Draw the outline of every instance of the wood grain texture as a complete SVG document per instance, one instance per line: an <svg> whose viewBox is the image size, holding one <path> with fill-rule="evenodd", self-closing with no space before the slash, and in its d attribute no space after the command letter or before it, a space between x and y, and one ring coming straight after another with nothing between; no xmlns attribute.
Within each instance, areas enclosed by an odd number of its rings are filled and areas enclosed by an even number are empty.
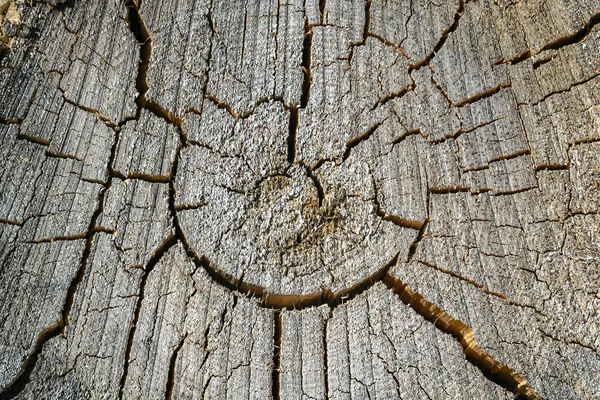
<svg viewBox="0 0 600 400"><path fill-rule="evenodd" d="M0 0L0 399L266 399L510 399L600 399L600 264L600 7L596 1L424 0L194 0L44 1Z"/></svg>

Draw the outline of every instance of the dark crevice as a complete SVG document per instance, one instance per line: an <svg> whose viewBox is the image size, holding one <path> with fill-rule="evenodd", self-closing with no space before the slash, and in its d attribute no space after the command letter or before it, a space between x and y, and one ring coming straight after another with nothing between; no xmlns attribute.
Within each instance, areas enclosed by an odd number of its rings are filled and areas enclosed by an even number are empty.
<svg viewBox="0 0 600 400"><path fill-rule="evenodd" d="M415 89L416 85L413 81L413 83L407 87L402 89L398 92L392 93L381 98L376 102L370 110L374 110L379 107L382 106L395 99L401 98L408 93Z"/></svg>
<svg viewBox="0 0 600 400"><path fill-rule="evenodd" d="M180 341L172 353L170 358L168 371L167 378L167 382L165 390L165 400L172 400L175 386L175 381L176 363L179 352L183 346L184 343L187 337L187 333Z"/></svg>
<svg viewBox="0 0 600 400"><path fill-rule="evenodd" d="M183 120L179 117L173 114L169 111L157 103L151 100L145 100L144 108L152 113L156 116L166 121L166 122L179 128L183 127Z"/></svg>
<svg viewBox="0 0 600 400"><path fill-rule="evenodd" d="M181 129L183 123L182 119L172 113L161 105L147 98L147 94L150 88L147 79L153 47L151 33L141 15L140 11L141 1L137 2L134 0L124 0L128 11L127 16L127 21L129 24L130 30L138 42L140 49L140 58L138 72L136 79L136 88L138 95L136 100L137 110L135 120L139 120L142 110L145 109L168 123Z"/></svg>
<svg viewBox="0 0 600 400"><path fill-rule="evenodd" d="M384 221L388 221L393 223L398 226L409 229L420 231L425 223L425 222L421 221L417 221L407 220L397 216L391 215L387 215L383 210L378 210L377 215L381 217Z"/></svg>
<svg viewBox="0 0 600 400"><path fill-rule="evenodd" d="M284 100L283 97L274 95L269 97L264 97L259 99L255 101L251 109L246 111L242 113L237 112L231 105L221 100L214 95L209 93L207 89L204 95L205 99L210 101L219 109L226 110L233 118L237 120L241 120L246 119L255 113L257 108L263 104L274 101L276 102L280 102L286 110L291 110L293 107L287 105ZM202 115L202 113L190 108L189 112L193 112L199 115Z"/></svg>
<svg viewBox="0 0 600 400"><path fill-rule="evenodd" d="M61 235L52 237L33 240L26 241L25 243L36 244L47 243L51 243L59 241L71 241L85 239L88 235L88 233L80 233L82 234L66 235Z"/></svg>
<svg viewBox="0 0 600 400"><path fill-rule="evenodd" d="M489 164L485 164L487 165L482 165L464 168L462 171L462 175L463 174L471 172L474 172L486 170L489 170L490 167Z"/></svg>
<svg viewBox="0 0 600 400"><path fill-rule="evenodd" d="M44 344L53 338L64 334L65 328L70 323L69 318L74 302L77 290L85 275L92 250L94 242L94 235L104 230L97 227L98 221L104 210L106 195L110 190L112 181L108 180L103 186L98 193L98 205L92 216L85 235L81 238L86 240L80 264L68 288L60 315L55 325L45 329L39 334L32 351L21 365L21 370L11 383L5 386L0 393L0 400L6 400L15 398L22 392L29 381L32 372L43 349ZM107 164L109 167L115 161L117 145L119 138L119 134L116 128L114 138Z"/></svg>
<svg viewBox="0 0 600 400"><path fill-rule="evenodd" d="M427 219L422 225L417 235L417 236L409 248L408 256L407 257L407 261L411 261L414 257L418 248L418 247L422 240L427 230L428 225L429 223L429 219Z"/></svg>
<svg viewBox="0 0 600 400"><path fill-rule="evenodd" d="M280 400L280 387L281 383L280 380L281 358L281 349L283 325L283 318L282 311L278 310L273 312L274 320L273 348L272 387L272 400Z"/></svg>
<svg viewBox="0 0 600 400"><path fill-rule="evenodd" d="M380 203L379 198L377 182L372 174L372 182L375 194L372 200L374 202L376 210L376 214L380 217L385 221L391 222L400 227L419 231L420 232L423 230L428 221L420 221L408 220L398 216L392 215L387 214L383 209Z"/></svg>
<svg viewBox="0 0 600 400"><path fill-rule="evenodd" d="M220 100L215 96L211 94L207 91L204 95L205 99L210 101L219 109L226 110L233 118L237 120L242 119L246 116L250 115L254 111L250 111L244 115L240 114L233 109L230 105Z"/></svg>
<svg viewBox="0 0 600 400"><path fill-rule="evenodd" d="M18 139L24 140L32 143L45 146L49 146L50 144L50 140L48 139L41 138L27 135L23 134L18 134Z"/></svg>
<svg viewBox="0 0 600 400"><path fill-rule="evenodd" d="M497 191L492 193L493 196L499 196L512 195L538 189L538 187L524 187L526 188L512 189L513 190Z"/></svg>
<svg viewBox="0 0 600 400"><path fill-rule="evenodd" d="M485 286L469 278L463 276L453 271L443 268L437 266L428 262L420 260L418 262L429 268L433 269L442 273L450 276L477 288L486 294L499 298L512 304L516 304L505 296L497 292L491 291L485 288Z"/></svg>
<svg viewBox="0 0 600 400"><path fill-rule="evenodd" d="M433 49L425 58L418 62L409 66L409 73L414 70L420 69L422 66L429 65L431 61L444 45L450 35L455 32L459 25L460 20L465 11L465 0L459 0L459 8L455 14L453 24L443 32L441 37L435 45Z"/></svg>
<svg viewBox="0 0 600 400"><path fill-rule="evenodd" d="M518 151L514 153L506 155L503 155L489 160L489 164L505 160L509 160L520 157L526 155L531 155L531 151L530 149L526 149L524 150Z"/></svg>
<svg viewBox="0 0 600 400"><path fill-rule="evenodd" d="M133 172L126 175L117 170L112 169L109 175L113 178L116 178L124 181L127 180L139 180L151 183L168 183L172 180L170 176L157 175L153 175Z"/></svg>
<svg viewBox="0 0 600 400"><path fill-rule="evenodd" d="M320 0L319 3L320 21L320 22L322 26L325 22L325 11L327 0Z"/></svg>
<svg viewBox="0 0 600 400"><path fill-rule="evenodd" d="M307 166L305 166L306 172L308 176L313 182L317 190L318 196L318 203L319 207L321 207L325 198L325 196L323 188L320 182L314 172L315 171Z"/></svg>
<svg viewBox="0 0 600 400"><path fill-rule="evenodd" d="M117 125L108 118L101 115L100 111L77 103L73 101L66 97L63 92L63 97L65 102L73 106L74 107L91 114L95 115L97 119L103 122L107 126L114 129Z"/></svg>
<svg viewBox="0 0 600 400"><path fill-rule="evenodd" d="M405 302L444 332L453 335L462 345L468 360L482 370L487 377L517 394L517 398L534 399L536 394L517 373L492 358L475 344L470 328L458 321L453 320L443 311L419 295L414 293L404 284L390 275L389 270L397 261L397 256L369 277L342 291L335 293L328 289L308 295L282 295L270 294L263 288L238 281L214 268L206 257L198 257L186 240L179 224L176 211L183 208L175 207L175 187L173 178L176 174L181 147L180 145L169 180L161 178L161 182L168 182L170 186L169 208L174 220L175 232L157 250L142 273L138 298L129 333L119 396L122 397L126 379L132 345L143 302L148 276L164 254L180 240L187 253L194 261L197 267L203 267L216 282L229 289L259 298L261 306L278 309L274 312L273 398L280 399L280 367L282 328L282 308L302 309L326 304L333 308L344 302L352 300L381 280ZM80 266L69 288L60 318L56 325L41 332L32 352L23 365L22 371L6 392L0 393L0 400L12 398L18 395L28 381L44 343L63 332L68 320L78 285L83 281L92 246L98 218L102 214L105 196L111 185L109 179L100 194L100 204L93 216L88 233L81 237L86 239L86 245ZM149 88L146 79L152 47L150 35L139 13L138 5L132 0L126 0L131 30L140 44L140 66L136 84L138 91L138 119L143 107L179 127L181 132L182 121L157 104L144 98ZM305 34L302 66L304 74L301 107L305 108L308 103L312 78L310 65L313 32L308 28ZM288 140L288 159L294 162L295 138L299 122L298 108L290 112L290 136ZM185 336L171 355L167 385L165 395L168 400L173 396L176 357L184 342ZM409 260L413 257L427 227L428 220L410 228L420 230L409 251ZM441 47L449 34L455 30L464 8L462 1L453 26L438 43L426 64ZM377 129L379 125L348 143L346 152L367 138ZM324 199L323 189L308 167L308 174L318 187L320 204ZM365 37L368 33L370 0L366 5L367 19L365 25ZM324 339L325 367L327 360L327 322ZM117 136L110 157L109 166L113 164ZM321 18L324 18L325 0L320 1ZM397 223L395 217L383 214L382 218ZM327 371L325 377L326 396L328 391Z"/></svg>
<svg viewBox="0 0 600 400"><path fill-rule="evenodd" d="M430 66L429 65L430 72L431 70L431 75L430 77L431 81L434 85L444 97L446 99L447 103L455 107L455 105L453 101L448 94L445 89L435 78L435 70Z"/></svg>
<svg viewBox="0 0 600 400"><path fill-rule="evenodd" d="M411 59L410 58L402 48L398 45L390 41L379 35L372 32L367 32L367 36L378 40L382 43L389 47L390 47L399 53L407 59Z"/></svg>
<svg viewBox="0 0 600 400"><path fill-rule="evenodd" d="M286 107L290 113L289 121L288 148L288 163L294 163L296 154L296 141L299 131L300 117L300 113L299 109L306 109L310 98L310 94L313 78L311 68L313 32L312 27L309 23L308 16L304 16L304 34L302 48L302 58L301 67L303 79L302 80L300 103L300 107ZM321 23L324 17L324 11L326 0L322 0L319 4Z"/></svg>
<svg viewBox="0 0 600 400"><path fill-rule="evenodd" d="M519 63L532 57L533 55L532 51L531 50L527 50L522 53L510 59L502 59L491 64L495 66L503 64L508 64L513 65Z"/></svg>
<svg viewBox="0 0 600 400"><path fill-rule="evenodd" d="M429 193L432 194L446 194L467 193L471 193L472 189L470 187L456 186L450 186L448 187L433 187L429 188Z"/></svg>
<svg viewBox="0 0 600 400"><path fill-rule="evenodd" d="M23 224L23 222L0 218L0 223L5 224L18 226L22 226Z"/></svg>
<svg viewBox="0 0 600 400"><path fill-rule="evenodd" d="M329 380L328 357L328 349L327 345L328 341L328 325L333 315L333 310L329 307L329 313L325 321L323 328L323 356L324 390L324 396L326 399L330 398L329 389Z"/></svg>
<svg viewBox="0 0 600 400"><path fill-rule="evenodd" d="M365 21L363 26L363 30L362 39L360 42L355 42L350 44L349 49L348 56L347 60L350 65L353 59L355 48L360 46L364 46L369 35L369 30L371 18L370 12L371 8L371 0L366 0L364 10Z"/></svg>
<svg viewBox="0 0 600 400"><path fill-rule="evenodd" d="M210 203L202 202L201 203L191 204L182 204L175 206L173 211L193 210L196 209L203 207L209 204Z"/></svg>
<svg viewBox="0 0 600 400"><path fill-rule="evenodd" d="M573 34L561 37L543 46L540 50L535 52L528 50L510 59L503 59L496 62L492 65L507 64L513 65L527 60L532 57L536 56L544 51L551 50L558 50L567 46L579 43L585 39L590 34L594 27L600 23L600 13L599 13L592 16L588 22L579 30ZM539 62L534 62L534 69L547 62L551 59L546 59Z"/></svg>
<svg viewBox="0 0 600 400"><path fill-rule="evenodd" d="M241 51L240 60L244 60L245 56L246 42L247 22L248 12L246 6L244 6L244 19L242 32L241 47ZM274 47L277 48L277 46ZM279 5L279 0L278 3Z"/></svg>
<svg viewBox="0 0 600 400"><path fill-rule="evenodd" d="M335 159L319 159L314 165L310 167L310 170L314 172L315 171L321 167L324 163L329 162L335 162Z"/></svg>
<svg viewBox="0 0 600 400"><path fill-rule="evenodd" d="M538 309L533 306L529 304L525 304L514 301L508 298L500 293L492 291L488 289L483 285L474 280L461 275L453 271L442 268L428 262L420 260L418 262L429 268L433 269L439 272L450 276L477 288L487 295L496 297L512 305L520 307L532 309L534 311L543 315Z"/></svg>
<svg viewBox="0 0 600 400"><path fill-rule="evenodd" d="M369 31L371 20L371 12L372 0L366 0L365 7L365 21L363 29L363 44L365 43L369 33Z"/></svg>
<svg viewBox="0 0 600 400"><path fill-rule="evenodd" d="M600 142L600 138L588 138L584 139L576 140L569 144L569 150L574 146L580 145L583 144L587 144L596 143Z"/></svg>
<svg viewBox="0 0 600 400"><path fill-rule="evenodd" d="M293 164L295 160L296 150L296 139L299 127L299 109L293 106L290 110L289 123L289 133L287 142L288 152L288 163Z"/></svg>
<svg viewBox="0 0 600 400"><path fill-rule="evenodd" d="M350 140L346 144L346 149L341 160L346 161L354 147L358 146L360 144L364 141L369 139L373 134L386 120L379 122L370 128L362 134Z"/></svg>
<svg viewBox="0 0 600 400"><path fill-rule="evenodd" d="M351 301L357 296L369 289L376 283L382 280L391 267L397 263L398 254L393 259L370 276L343 290L335 293L328 289L309 295L300 296L296 295L265 295L262 297L264 306L270 307L300 309L320 306L326 304L330 307L334 308L345 302Z"/></svg>
<svg viewBox="0 0 600 400"><path fill-rule="evenodd" d="M177 242L175 235L171 234L156 250L143 270L140 280L139 293L135 308L134 314L129 329L127 345L125 350L123 372L120 381L119 399L123 399L123 392L126 380L128 374L129 360L139 317L141 312L141 308L145 295L145 290L148 278L153 269L162 258Z"/></svg>
<svg viewBox="0 0 600 400"><path fill-rule="evenodd" d="M532 64L532 68L535 69L537 69L543 65L548 63L553 60L553 57L546 57L548 58L543 58L536 61Z"/></svg>
<svg viewBox="0 0 600 400"><path fill-rule="evenodd" d="M449 134L445 134L443 137L436 139L431 139L428 135L422 134L425 139L432 144L439 144L451 139L457 139L464 134L469 133L481 128L495 123L505 117L496 118L476 125L468 128L459 129L458 131Z"/></svg>
<svg viewBox="0 0 600 400"><path fill-rule="evenodd" d="M120 397L122 398L132 344L149 274L165 253L180 240L188 254L198 267L203 267L215 282L233 291L238 291L260 299L260 305L264 307L275 308L273 388L274 398L279 398L279 384L280 352L282 328L282 308L291 308L300 309L327 304L332 308L352 299L370 288L377 282L392 280L388 270L397 262L397 256L371 276L340 292L335 293L328 289L308 295L282 295L270 294L263 288L239 281L215 269L205 257L198 257L185 238L178 221L176 211L183 208L175 208L175 188L174 184L181 147L179 147L169 181L170 189L169 207L174 221L175 233L166 240L153 256L141 276L140 291L129 334L121 383ZM100 204L93 217L86 239L86 245L81 265L69 288L61 316L57 324L41 332L32 352L23 365L23 370L14 382L10 384L6 392L0 393L0 400L12 398L18 395L27 382L45 342L64 332L73 303L77 288L83 279L93 244L93 235L96 231L95 226L99 217L102 213L105 195L110 188L110 179L100 193ZM140 44L140 64L136 84L139 95L136 101L138 105L137 119L144 108L180 128L181 133L182 121L158 104L146 99L149 86L146 80L152 48L150 34L139 12L139 6L132 0L124 0L128 10L128 20L132 32ZM304 39L302 66L304 77L302 87L301 108L305 108L308 103L312 78L310 68L313 31L307 26ZM183 344L183 338L172 355L169 366L169 378L165 395L170 399L174 386L173 380L177 355ZM461 0L459 12L455 18L455 23L440 41L425 64L429 63L435 52L441 48L447 37L458 25L458 20L464 9L464 5ZM424 235L428 220L421 224L419 233L409 252L409 260L414 255L417 245ZM293 123L293 110L290 115L290 137L287 150L291 150L292 126L296 135L299 121L298 109L295 109L296 117ZM409 289L398 280L398 285L387 284L390 288L401 296ZM324 18L325 0L319 3L322 20ZM109 163L113 162L117 139L116 137ZM435 306L425 300L417 300L419 304L428 302L430 312ZM423 315L411 301L405 302ZM322 187L319 193L320 202L324 197ZM369 19L365 25L365 37L367 34ZM430 319L437 326L439 318ZM395 286L404 286L401 290L395 290ZM318 181L314 177L315 185L320 188ZM498 371L493 370L491 374L499 374L504 378ZM326 335L325 337L325 361L326 359ZM421 66L410 66L413 70ZM48 145L48 143L35 142L39 144ZM370 8L370 0L366 6ZM295 142L293 148L295 154Z"/></svg>
<svg viewBox="0 0 600 400"><path fill-rule="evenodd" d="M555 49L556 50L569 45L575 44L580 42L588 36L596 25L600 23L600 13L599 13L592 16L588 22L583 28L572 35L559 38L552 42L544 46L541 50L542 51Z"/></svg>
<svg viewBox="0 0 600 400"><path fill-rule="evenodd" d="M510 87L510 84L501 84L489 89L485 91L478 93L475 95L453 104L456 107L463 107L469 104L471 104L486 98L490 97L499 92L503 89Z"/></svg>
<svg viewBox="0 0 600 400"><path fill-rule="evenodd" d="M149 89L147 81L147 75L149 67L152 50L152 41L150 33L139 11L140 4L133 0L125 0L125 5L128 11L127 16L127 20L132 33L138 42L140 47L140 60L137 78L136 79L136 88L138 92L138 96L136 100L138 108L136 119L140 117L141 109L145 106L146 100L146 95Z"/></svg>
<svg viewBox="0 0 600 400"><path fill-rule="evenodd" d="M31 373L37 362L39 355L41 354L43 345L48 341L61 333L60 319L56 324L43 330L38 336L33 349L29 356L25 360L21 366L21 371L13 381L3 388L0 394L0 400L5 400L14 399L22 391L29 380Z"/></svg>
<svg viewBox="0 0 600 400"><path fill-rule="evenodd" d="M287 294L277 294L269 293L264 287L245 282L219 270L204 256L199 256L187 240L182 230L172 200L171 202L172 212L174 216L175 236L182 244L187 254L196 266L204 269L214 282L233 292L238 292L258 300L257 304L261 307L275 309L290 309L301 310L306 308L317 307L326 304L333 308L344 302L348 301L367 290L382 279L389 269L396 263L398 255L385 265L368 277L341 291L335 292L327 288L313 293L303 295Z"/></svg>
<svg viewBox="0 0 600 400"><path fill-rule="evenodd" d="M69 154L50 152L52 151L46 151L45 155L46 157L63 159L67 159L74 160L80 162L85 162L85 160L79 158L73 155Z"/></svg>
<svg viewBox="0 0 600 400"><path fill-rule="evenodd" d="M574 88L586 84L592 80L600 76L600 74L595 74L581 81L573 82L575 83L570 84L567 88L554 91L552 91L546 94L539 100L535 102L529 102L519 103L519 105L527 105L536 106L544 102L549 98L555 95L571 91Z"/></svg>
<svg viewBox="0 0 600 400"><path fill-rule="evenodd" d="M536 173L542 171L550 171L567 170L569 169L568 165L556 164L542 164L535 167L535 171Z"/></svg>
<svg viewBox="0 0 600 400"><path fill-rule="evenodd" d="M302 62L301 66L303 75L302 88L302 92L300 102L300 108L304 109L307 107L310 96L310 91L313 79L311 71L312 46L313 32L311 26L309 26L307 17L305 17L305 28L302 52Z"/></svg>
<svg viewBox="0 0 600 400"><path fill-rule="evenodd" d="M9 118L7 119L0 117L0 124L5 125L20 125L23 121L23 119L19 118Z"/></svg>
<svg viewBox="0 0 600 400"><path fill-rule="evenodd" d="M392 141L392 147L402 142L407 138L411 136L417 135L421 135L422 137L426 138L426 135L422 132L420 128L415 128L417 129L412 129L407 131L397 138Z"/></svg>
<svg viewBox="0 0 600 400"><path fill-rule="evenodd" d="M494 358L477 344L473 330L461 321L453 318L443 310L427 300L421 295L412 291L404 282L387 273L383 280L384 284L398 296L404 304L406 304L441 331L450 335L460 343L467 360L481 371L485 377L504 388L514 393L517 399L528 400L538 400L543 399L528 383L521 375Z"/></svg>

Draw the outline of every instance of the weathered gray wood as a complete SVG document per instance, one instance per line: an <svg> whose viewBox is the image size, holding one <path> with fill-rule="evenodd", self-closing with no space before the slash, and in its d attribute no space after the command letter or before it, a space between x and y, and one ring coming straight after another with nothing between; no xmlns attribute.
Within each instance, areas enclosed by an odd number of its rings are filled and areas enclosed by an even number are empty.
<svg viewBox="0 0 600 400"><path fill-rule="evenodd" d="M327 364L325 334L324 329L330 317L330 310L328 306L323 306L301 311L286 311L281 314L281 324L282 331L281 344L280 385L281 389L280 394L281 398L292 399L322 399L327 397L326 389L327 375Z"/></svg>
<svg viewBox="0 0 600 400"><path fill-rule="evenodd" d="M157 255L165 245L164 240L172 236L166 193L168 185L138 181L123 182L113 179L109 190L98 226L115 233L100 232L93 236L89 255L86 260L68 317L68 324L62 334L48 340L42 362L37 363L31 377L32 381L23 397L53 393L50 397L113 397L119 393L125 363L129 347L130 321L139 314L137 310L142 296L144 278ZM76 387L76 394L68 393ZM116 334L123 329L124 335Z"/></svg>
<svg viewBox="0 0 600 400"><path fill-rule="evenodd" d="M138 121L128 121L120 130L114 161L112 166L113 172L125 178L139 178L152 181L169 182L174 162L180 143L180 137L177 129L162 119L145 110L143 110Z"/></svg>
<svg viewBox="0 0 600 400"><path fill-rule="evenodd" d="M459 344L439 331L407 306L397 301L397 297L381 284L377 284L371 290L352 301L337 308L327 324L327 340L328 384L329 396L336 399L353 398L387 398L392 399L415 398L511 398L505 391L485 379L476 368L464 360Z"/></svg>
<svg viewBox="0 0 600 400"><path fill-rule="evenodd" d="M504 1L300 0L205 0L41 1L0 0L0 398L130 399L163 398L386 399L390 398L599 399L600 197L600 6L593 0Z"/></svg>

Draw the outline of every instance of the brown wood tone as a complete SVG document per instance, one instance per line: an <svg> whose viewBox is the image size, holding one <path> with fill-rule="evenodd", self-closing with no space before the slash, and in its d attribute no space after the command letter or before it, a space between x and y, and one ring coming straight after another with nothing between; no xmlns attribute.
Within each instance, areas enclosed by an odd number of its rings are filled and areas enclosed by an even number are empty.
<svg viewBox="0 0 600 400"><path fill-rule="evenodd" d="M0 0L0 399L600 399L600 5L597 0L231 0Z"/></svg>

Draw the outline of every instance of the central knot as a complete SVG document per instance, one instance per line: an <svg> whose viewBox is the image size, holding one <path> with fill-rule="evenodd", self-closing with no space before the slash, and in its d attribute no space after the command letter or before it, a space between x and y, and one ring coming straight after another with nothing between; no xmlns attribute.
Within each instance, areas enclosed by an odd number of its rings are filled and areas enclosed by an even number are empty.
<svg viewBox="0 0 600 400"><path fill-rule="evenodd" d="M278 165L265 157L265 169L259 170L244 157L224 156L206 147L194 146L182 151L181 166L175 184L177 217L185 239L197 256L207 261L214 272L233 286L241 288L247 287L275 295L310 296L323 291L339 293L371 277L402 252L406 253L417 232L394 223L393 219L383 215L377 199L378 191L368 163L351 157L342 163L327 161L312 169L296 164Z"/></svg>
<svg viewBox="0 0 600 400"><path fill-rule="evenodd" d="M294 248L306 248L323 242L327 235L332 235L344 225L344 219L348 213L345 207L346 194L343 188L333 188L327 193L326 197L320 193L320 185L315 177L310 177L305 169L293 166L289 171L294 175L277 175L268 177L260 181L256 188L249 193L251 200L248 212L248 222L252 223L258 234L257 239L257 247L277 252L287 252Z"/></svg>

